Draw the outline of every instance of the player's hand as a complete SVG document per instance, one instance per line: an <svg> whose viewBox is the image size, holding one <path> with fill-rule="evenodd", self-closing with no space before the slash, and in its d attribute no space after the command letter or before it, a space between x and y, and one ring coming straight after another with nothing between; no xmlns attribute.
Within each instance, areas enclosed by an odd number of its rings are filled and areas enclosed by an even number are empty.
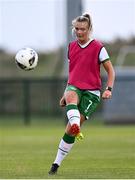
<svg viewBox="0 0 135 180"><path fill-rule="evenodd" d="M105 99L111 99L112 95L112 92L108 90L105 90L102 95L102 98Z"/></svg>
<svg viewBox="0 0 135 180"><path fill-rule="evenodd" d="M64 95L60 100L60 106L62 107L66 106L66 103Z"/></svg>

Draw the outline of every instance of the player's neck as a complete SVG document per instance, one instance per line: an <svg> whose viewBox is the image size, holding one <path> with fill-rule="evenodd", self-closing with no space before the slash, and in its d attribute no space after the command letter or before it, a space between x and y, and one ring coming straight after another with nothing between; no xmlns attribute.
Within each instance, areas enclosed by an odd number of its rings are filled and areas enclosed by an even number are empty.
<svg viewBox="0 0 135 180"><path fill-rule="evenodd" d="M86 43L82 45L82 44L79 43L79 40L78 43L82 48L85 48L92 40L93 42L93 38L90 38Z"/></svg>
<svg viewBox="0 0 135 180"><path fill-rule="evenodd" d="M87 39L80 41L78 39L78 43L81 45L83 45L86 44L89 40L90 42L90 38L87 38Z"/></svg>

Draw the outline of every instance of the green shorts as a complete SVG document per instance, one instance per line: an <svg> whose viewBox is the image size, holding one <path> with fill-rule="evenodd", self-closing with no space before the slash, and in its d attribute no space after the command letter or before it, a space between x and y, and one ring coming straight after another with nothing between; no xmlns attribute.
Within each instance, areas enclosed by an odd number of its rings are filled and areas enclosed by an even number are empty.
<svg viewBox="0 0 135 180"><path fill-rule="evenodd" d="M78 108L81 114L84 115L84 116L87 120L88 118L96 109L100 102L100 97L92 93L87 90L82 90L75 87L76 86L69 85L68 87L67 85L65 92L68 91L75 91L77 94L79 98L79 101Z"/></svg>

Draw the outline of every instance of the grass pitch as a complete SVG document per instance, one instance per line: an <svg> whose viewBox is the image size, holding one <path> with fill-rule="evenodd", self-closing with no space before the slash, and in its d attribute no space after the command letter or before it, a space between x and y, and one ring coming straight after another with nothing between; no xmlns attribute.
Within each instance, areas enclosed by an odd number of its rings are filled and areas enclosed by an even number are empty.
<svg viewBox="0 0 135 180"><path fill-rule="evenodd" d="M60 139L63 135L64 131L64 126L62 121L56 121L56 119L54 123L49 123L50 119L47 119L47 121L34 123L27 127L20 123L13 124L13 122L3 123L0 124L0 178L3 179L52 179L100 179L100 178L107 179L120 178L124 179L135 178L135 126L114 126L94 125L88 122L85 123L82 128L82 131L85 137L83 141L77 142L75 144L69 155L66 158L59 169L58 174L54 176L48 176L48 172L53 161L55 157Z"/></svg>

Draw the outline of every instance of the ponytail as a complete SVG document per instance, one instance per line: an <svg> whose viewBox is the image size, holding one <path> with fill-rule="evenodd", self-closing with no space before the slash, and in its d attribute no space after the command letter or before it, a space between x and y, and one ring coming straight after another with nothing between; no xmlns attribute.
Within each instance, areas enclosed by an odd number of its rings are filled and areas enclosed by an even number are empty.
<svg viewBox="0 0 135 180"><path fill-rule="evenodd" d="M88 23L88 27L91 32L92 30L92 22L91 18L89 14L86 13L81 16L79 16L72 21L73 29L76 22L87 22Z"/></svg>

